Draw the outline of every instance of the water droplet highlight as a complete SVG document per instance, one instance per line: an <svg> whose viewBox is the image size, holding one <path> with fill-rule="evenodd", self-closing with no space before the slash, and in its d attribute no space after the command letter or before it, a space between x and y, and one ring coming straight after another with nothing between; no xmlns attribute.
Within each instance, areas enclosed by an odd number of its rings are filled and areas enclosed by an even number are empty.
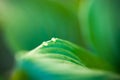
<svg viewBox="0 0 120 80"><path fill-rule="evenodd" d="M57 38L52 38L51 41L56 42Z"/></svg>
<svg viewBox="0 0 120 80"><path fill-rule="evenodd" d="M42 45L44 46L48 46L48 43L47 42L43 42Z"/></svg>

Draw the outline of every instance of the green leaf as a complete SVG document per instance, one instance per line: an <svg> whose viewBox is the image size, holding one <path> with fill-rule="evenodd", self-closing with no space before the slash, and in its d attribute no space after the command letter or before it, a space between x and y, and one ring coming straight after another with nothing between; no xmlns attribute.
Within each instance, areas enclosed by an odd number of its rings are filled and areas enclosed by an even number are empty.
<svg viewBox="0 0 120 80"><path fill-rule="evenodd" d="M87 2L84 2L83 7L80 7L80 12L79 17L80 15L80 21L82 21L81 31L83 32L84 39L83 39L88 47L92 47L93 50L96 54L97 55L111 64L116 67L116 71L119 72L120 72L120 57L119 59L120 53L120 35L119 16L118 16L120 12L119 7L119 1L113 0L114 1L102 0L91 0ZM87 7L84 7L85 6Z"/></svg>
<svg viewBox="0 0 120 80"><path fill-rule="evenodd" d="M25 76L30 79L27 80L106 80L119 79L119 76L115 74L102 70L103 71L96 70L98 69L102 69L106 67L104 64L105 63L101 61L96 57L90 54L89 53L89 52L81 48L76 45L65 40L63 40L56 38L52 38L50 41L44 42L39 46L26 54L23 54L23 56L18 58L18 64L16 67L15 72L13 75L12 80L20 80ZM99 64L99 65L96 64L100 63ZM90 63L91 61L91 65Z"/></svg>
<svg viewBox="0 0 120 80"><path fill-rule="evenodd" d="M5 76L5 74L12 70L11 69L13 68L15 61L14 61L15 60L11 50L8 47L7 43L5 42L5 40L4 40L4 34L3 34L3 31L2 28L0 27L0 74L2 77ZM1 25L0 25L1 26Z"/></svg>
<svg viewBox="0 0 120 80"><path fill-rule="evenodd" d="M51 0L49 1L53 1L62 5L67 9L72 12L72 13L77 14L79 5L79 2L81 2L81 0Z"/></svg>
<svg viewBox="0 0 120 80"><path fill-rule="evenodd" d="M8 1L1 1L3 5L0 5L4 8L0 11L2 15L2 16L4 19L4 23L5 29L6 39L10 45L12 49L16 50L14 51L26 50L30 50L34 48L40 44L44 41L49 39L54 36L55 37L57 37L62 38L81 45L83 44L82 40L80 36L79 27L79 23L77 15L73 14L74 13L67 8L66 9L64 4L63 6L62 3L56 1L46 0L38 0L32 1L25 0L19 1L11 0L13 1L6 0ZM69 1L68 3L65 4L69 4Z"/></svg>

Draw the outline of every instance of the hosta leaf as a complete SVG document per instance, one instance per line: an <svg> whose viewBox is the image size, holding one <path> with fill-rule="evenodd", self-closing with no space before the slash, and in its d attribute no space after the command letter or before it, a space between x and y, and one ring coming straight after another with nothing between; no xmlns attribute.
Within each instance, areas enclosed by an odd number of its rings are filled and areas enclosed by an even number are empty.
<svg viewBox="0 0 120 80"><path fill-rule="evenodd" d="M97 58L96 58L90 54L89 53L89 52L82 49L74 44L67 41L56 38L52 38L52 40L45 42L38 47L29 52L25 54L24 53L22 57L19 57L18 64L16 67L15 71L12 77L12 80L19 80L23 79L23 77L27 80L106 80L119 79L119 76L116 75L109 72L107 72L103 70L102 71L96 70L102 68L102 69L106 67L105 65L104 67L104 61L101 65L100 63L103 62L101 61ZM98 62L99 64L98 66L96 62ZM87 60L85 59L89 59L89 61ZM95 61L93 61L94 59ZM91 61L91 65L90 63Z"/></svg>

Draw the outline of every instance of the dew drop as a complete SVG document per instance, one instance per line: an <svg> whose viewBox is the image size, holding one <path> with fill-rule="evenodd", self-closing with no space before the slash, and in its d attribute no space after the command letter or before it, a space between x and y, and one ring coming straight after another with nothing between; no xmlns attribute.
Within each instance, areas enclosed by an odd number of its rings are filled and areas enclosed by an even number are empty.
<svg viewBox="0 0 120 80"><path fill-rule="evenodd" d="M48 46L48 43L47 42L43 42L42 45L44 46Z"/></svg>
<svg viewBox="0 0 120 80"><path fill-rule="evenodd" d="M57 38L52 38L51 41L56 42Z"/></svg>

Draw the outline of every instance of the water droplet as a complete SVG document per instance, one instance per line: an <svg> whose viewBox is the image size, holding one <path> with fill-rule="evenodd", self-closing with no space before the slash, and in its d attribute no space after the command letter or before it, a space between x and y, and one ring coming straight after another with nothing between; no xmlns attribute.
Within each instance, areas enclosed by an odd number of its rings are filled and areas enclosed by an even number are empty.
<svg viewBox="0 0 120 80"><path fill-rule="evenodd" d="M44 46L48 46L48 42L43 42L42 45Z"/></svg>
<svg viewBox="0 0 120 80"><path fill-rule="evenodd" d="M57 38L52 38L51 41L56 42Z"/></svg>

